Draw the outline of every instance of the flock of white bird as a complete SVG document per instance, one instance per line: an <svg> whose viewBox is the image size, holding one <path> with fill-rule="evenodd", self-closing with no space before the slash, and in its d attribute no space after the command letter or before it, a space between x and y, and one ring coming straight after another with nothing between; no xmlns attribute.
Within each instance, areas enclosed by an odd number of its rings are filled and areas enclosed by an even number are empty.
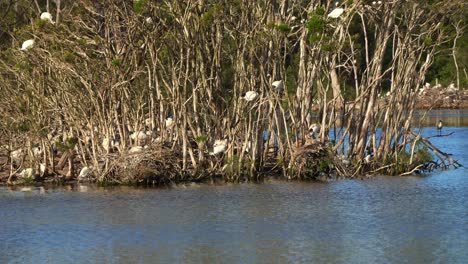
<svg viewBox="0 0 468 264"><path fill-rule="evenodd" d="M228 144L227 139L219 139L214 141L213 147L213 151L208 154L212 155L217 155L226 152L228 148ZM147 140L147 138L151 136L151 131L135 131L130 136L131 139L137 142L143 142ZM108 153L111 149L119 147L119 142L105 138L102 143L103 147ZM339 6L339 2L334 3L337 7L330 12L326 17L333 18L339 18L344 13L345 9L337 6ZM252 90L241 95L241 98L249 102L255 101L259 97L259 93ZM11 152L11 157L13 162L18 163L22 160L23 150L19 149ZM83 179L88 178L92 171L92 167L85 166L81 170L77 179ZM281 94L284 89L284 84L282 80L278 80L271 83L275 92ZM34 39L29 39L24 41L20 50L28 50L34 47L35 41ZM141 153L144 149L148 147L147 145L142 146L138 144L129 149L128 153L131 154ZM309 133L312 137L316 137L320 130L320 125L314 123L309 128ZM34 168L26 168L19 175L23 178L31 178L34 174ZM43 12L40 16L41 20L46 21L52 24L55 24L52 15L48 12ZM165 127L168 129L174 125L174 121L172 117L168 117L165 121ZM144 20L149 24L153 22L151 18L149 17ZM144 121L147 127L152 120L148 119ZM373 1L372 5L381 4L381 0L377 2ZM40 155L39 150L35 150L34 155ZM41 163L41 170L45 170L45 165Z"/></svg>
<svg viewBox="0 0 468 264"><path fill-rule="evenodd" d="M34 47L35 41L34 39L29 39L23 42L21 47L20 50L24 50L22 51L28 50ZM52 24L56 24L55 23L52 18L52 15L48 12L43 12L42 14L41 12L40 18L41 20L46 21Z"/></svg>
<svg viewBox="0 0 468 264"><path fill-rule="evenodd" d="M344 13L345 9L340 7L336 7L336 8L331 11L327 16L327 17L332 18L338 18ZM34 39L28 39L22 43L22 47L19 49L24 51L30 49L34 47L35 41ZM52 14L48 12L42 12L40 16L40 20L46 21L52 24L56 24L54 23ZM145 20L146 23L150 24L154 23L151 17L147 17ZM378 5L382 4L382 1L373 1L372 4L375 5L379 4ZM339 2L336 2L334 5L339 6ZM296 17L292 17L295 18L291 20L296 20Z"/></svg>

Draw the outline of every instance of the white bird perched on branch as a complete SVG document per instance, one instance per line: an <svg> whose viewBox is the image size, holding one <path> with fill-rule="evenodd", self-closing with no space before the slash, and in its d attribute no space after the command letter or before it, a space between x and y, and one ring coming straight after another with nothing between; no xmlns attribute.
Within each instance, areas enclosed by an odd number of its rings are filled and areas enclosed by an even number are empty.
<svg viewBox="0 0 468 264"><path fill-rule="evenodd" d="M21 148L11 152L10 157L11 155L11 159L13 163L20 163L23 157L23 148L22 150Z"/></svg>
<svg viewBox="0 0 468 264"><path fill-rule="evenodd" d="M167 119L166 117L165 123L165 127L167 128L171 128L174 124L173 118L172 117L168 117Z"/></svg>
<svg viewBox="0 0 468 264"><path fill-rule="evenodd" d="M440 136L442 132L443 124L442 120L440 120L438 121L436 127L437 125L438 135Z"/></svg>
<svg viewBox="0 0 468 264"><path fill-rule="evenodd" d="M320 128L321 128L320 124L314 123L310 125L309 130L309 134L313 137L315 138L316 134L317 136L319 132L320 134Z"/></svg>
<svg viewBox="0 0 468 264"><path fill-rule="evenodd" d="M254 100L257 99L259 94L255 91L247 91L247 92L242 94L241 97L241 99L244 99L249 102Z"/></svg>
<svg viewBox="0 0 468 264"><path fill-rule="evenodd" d="M213 152L208 153L211 155L216 155L220 153L224 153L226 151L227 147L227 139L222 139L224 140L215 140L213 147Z"/></svg>
<svg viewBox="0 0 468 264"><path fill-rule="evenodd" d="M365 156L364 161L366 163L370 163L372 160L372 154L369 154Z"/></svg>
<svg viewBox="0 0 468 264"><path fill-rule="evenodd" d="M33 48L33 47L35 43L34 39L31 39L27 40L23 42L20 50L24 50L23 51Z"/></svg>
<svg viewBox="0 0 468 264"><path fill-rule="evenodd" d="M284 88L284 84L282 80L272 81L272 86L273 88L276 92L281 94L283 92Z"/></svg>
<svg viewBox="0 0 468 264"><path fill-rule="evenodd" d="M333 18L337 18L343 14L344 10L343 8L336 8L330 12L327 16L328 17Z"/></svg>
<svg viewBox="0 0 468 264"><path fill-rule="evenodd" d="M41 155L42 155L43 152L40 146L36 147L33 147L32 150L34 156L37 157Z"/></svg>
<svg viewBox="0 0 468 264"><path fill-rule="evenodd" d="M51 24L55 24L55 23L52 19L52 15L48 12L43 12L42 14L41 12L40 18L41 20L50 22Z"/></svg>

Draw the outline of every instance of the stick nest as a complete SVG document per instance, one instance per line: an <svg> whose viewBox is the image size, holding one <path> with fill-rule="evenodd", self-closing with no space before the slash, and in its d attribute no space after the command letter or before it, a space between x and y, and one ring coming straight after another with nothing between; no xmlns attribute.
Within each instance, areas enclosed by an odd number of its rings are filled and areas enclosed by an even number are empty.
<svg viewBox="0 0 468 264"><path fill-rule="evenodd" d="M131 154L126 154L112 162L110 168L107 173L104 180L108 182L132 184L155 185L164 185L173 182L181 181L182 168L179 166L181 157L177 154L178 152L159 145L154 145L147 149L144 149L141 153Z"/></svg>

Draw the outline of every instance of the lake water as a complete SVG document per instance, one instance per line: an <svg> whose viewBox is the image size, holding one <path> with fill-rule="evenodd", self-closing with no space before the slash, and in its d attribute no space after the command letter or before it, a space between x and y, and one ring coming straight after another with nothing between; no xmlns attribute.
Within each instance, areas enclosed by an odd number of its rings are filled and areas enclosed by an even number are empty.
<svg viewBox="0 0 468 264"><path fill-rule="evenodd" d="M0 187L0 263L468 263L468 172L466 167L424 176L398 177L380 177L370 180L344 180L328 183L271 181L261 184L247 184L218 186L206 185L180 186L168 189L103 188L84 186L47 189L34 187L29 191ZM443 133L455 132L449 137L434 137L431 141L468 167L468 113L453 115L453 111L438 111L430 114L429 124L435 124L435 120L443 119L446 124ZM436 135L435 128L424 128L425 135Z"/></svg>

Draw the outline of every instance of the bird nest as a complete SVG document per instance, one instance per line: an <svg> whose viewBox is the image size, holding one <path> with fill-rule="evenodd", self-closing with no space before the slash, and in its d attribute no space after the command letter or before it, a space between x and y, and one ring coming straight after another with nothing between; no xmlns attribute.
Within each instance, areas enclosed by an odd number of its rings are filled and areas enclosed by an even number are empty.
<svg viewBox="0 0 468 264"><path fill-rule="evenodd" d="M334 167L333 159L330 155L326 144L315 141L310 144L306 144L300 147L296 148L292 157L290 169L293 177L303 179L316 179L321 176L330 174Z"/></svg>
<svg viewBox="0 0 468 264"><path fill-rule="evenodd" d="M159 145L156 145L144 150L140 153L132 154L127 154L120 157L112 162L110 168L106 174L105 179L106 182L122 184L153 185L163 185L175 182L180 181L181 172L180 163L180 156L176 154L177 152Z"/></svg>

